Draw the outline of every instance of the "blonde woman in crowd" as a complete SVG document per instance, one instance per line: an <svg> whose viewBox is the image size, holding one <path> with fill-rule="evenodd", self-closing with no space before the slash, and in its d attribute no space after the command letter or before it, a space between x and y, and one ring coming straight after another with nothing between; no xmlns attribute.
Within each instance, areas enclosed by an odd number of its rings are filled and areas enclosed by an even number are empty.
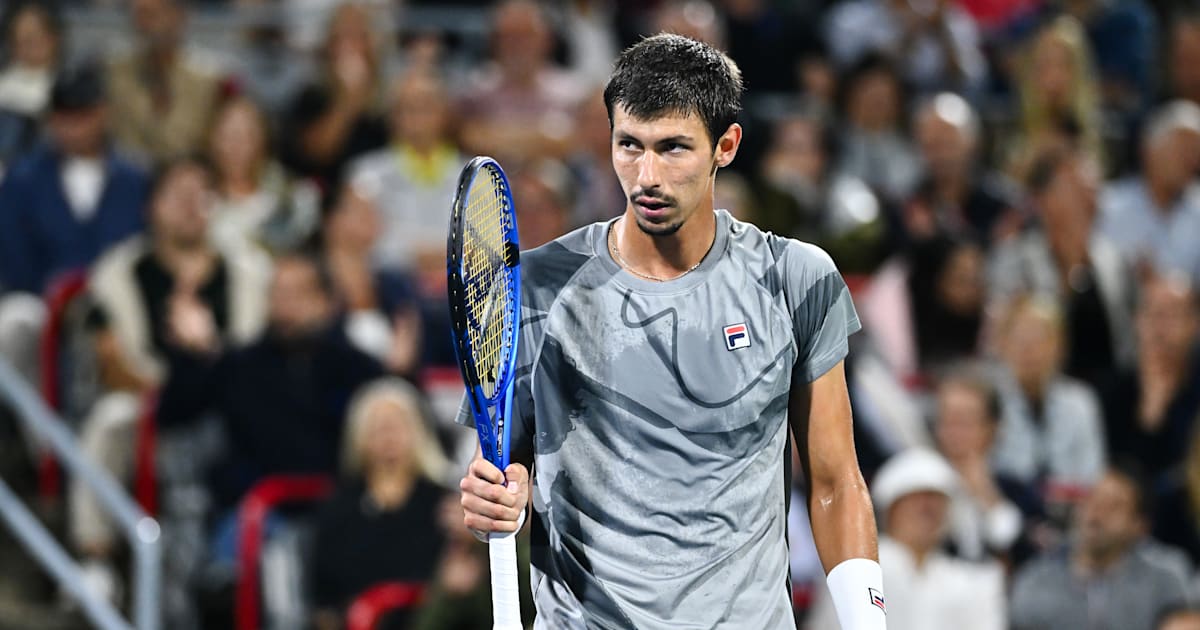
<svg viewBox="0 0 1200 630"><path fill-rule="evenodd" d="M448 496L445 485L447 463L430 430L419 395L414 387L399 379L384 379L366 385L354 398L348 410L343 446L343 484L318 515L310 581L316 610L315 626L320 629L339 628L346 607L360 594L378 583L402 581L426 584L434 580L448 536L438 517Z"/></svg>

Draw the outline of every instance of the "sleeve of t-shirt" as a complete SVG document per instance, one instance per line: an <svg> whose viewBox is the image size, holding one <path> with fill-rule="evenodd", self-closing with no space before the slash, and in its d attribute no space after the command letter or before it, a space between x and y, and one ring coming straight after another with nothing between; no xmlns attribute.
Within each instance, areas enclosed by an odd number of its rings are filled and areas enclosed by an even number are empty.
<svg viewBox="0 0 1200 630"><path fill-rule="evenodd" d="M827 253L814 245L786 239L776 264L780 266L783 288L791 317L797 349L795 379L807 383L813 382L843 360L848 353L848 337L860 329L861 325L844 279Z"/></svg>

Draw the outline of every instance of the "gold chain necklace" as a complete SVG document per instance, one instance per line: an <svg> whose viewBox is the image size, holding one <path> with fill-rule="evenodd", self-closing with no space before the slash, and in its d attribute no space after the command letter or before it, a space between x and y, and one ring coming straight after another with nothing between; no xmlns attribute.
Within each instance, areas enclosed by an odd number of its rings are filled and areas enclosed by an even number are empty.
<svg viewBox="0 0 1200 630"><path fill-rule="evenodd" d="M667 282L681 278L698 268L703 261L704 257L688 269L671 278L663 278L643 273L636 270L622 257L617 247L615 233L616 221L609 227L608 234L608 241L610 249L617 263L624 269L641 278L657 282ZM623 221L623 218L617 221Z"/></svg>

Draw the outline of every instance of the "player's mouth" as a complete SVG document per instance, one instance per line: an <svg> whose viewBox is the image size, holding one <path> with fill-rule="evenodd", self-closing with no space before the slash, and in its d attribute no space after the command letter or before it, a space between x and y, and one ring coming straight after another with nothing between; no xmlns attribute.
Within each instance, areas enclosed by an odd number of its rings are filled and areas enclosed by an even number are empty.
<svg viewBox="0 0 1200 630"><path fill-rule="evenodd" d="M649 219L654 219L666 216L673 204L667 201L644 196L640 196L633 199L635 207L641 215Z"/></svg>

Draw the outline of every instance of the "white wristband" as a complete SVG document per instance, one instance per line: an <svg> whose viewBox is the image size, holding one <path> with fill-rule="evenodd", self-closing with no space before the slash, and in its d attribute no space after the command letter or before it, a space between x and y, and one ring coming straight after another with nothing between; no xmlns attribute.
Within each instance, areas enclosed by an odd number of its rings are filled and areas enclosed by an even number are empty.
<svg viewBox="0 0 1200 630"><path fill-rule="evenodd" d="M863 558L854 558L842 562L833 568L827 576L827 582L836 613L842 630L886 630L886 607L883 591L881 566L875 561Z"/></svg>

